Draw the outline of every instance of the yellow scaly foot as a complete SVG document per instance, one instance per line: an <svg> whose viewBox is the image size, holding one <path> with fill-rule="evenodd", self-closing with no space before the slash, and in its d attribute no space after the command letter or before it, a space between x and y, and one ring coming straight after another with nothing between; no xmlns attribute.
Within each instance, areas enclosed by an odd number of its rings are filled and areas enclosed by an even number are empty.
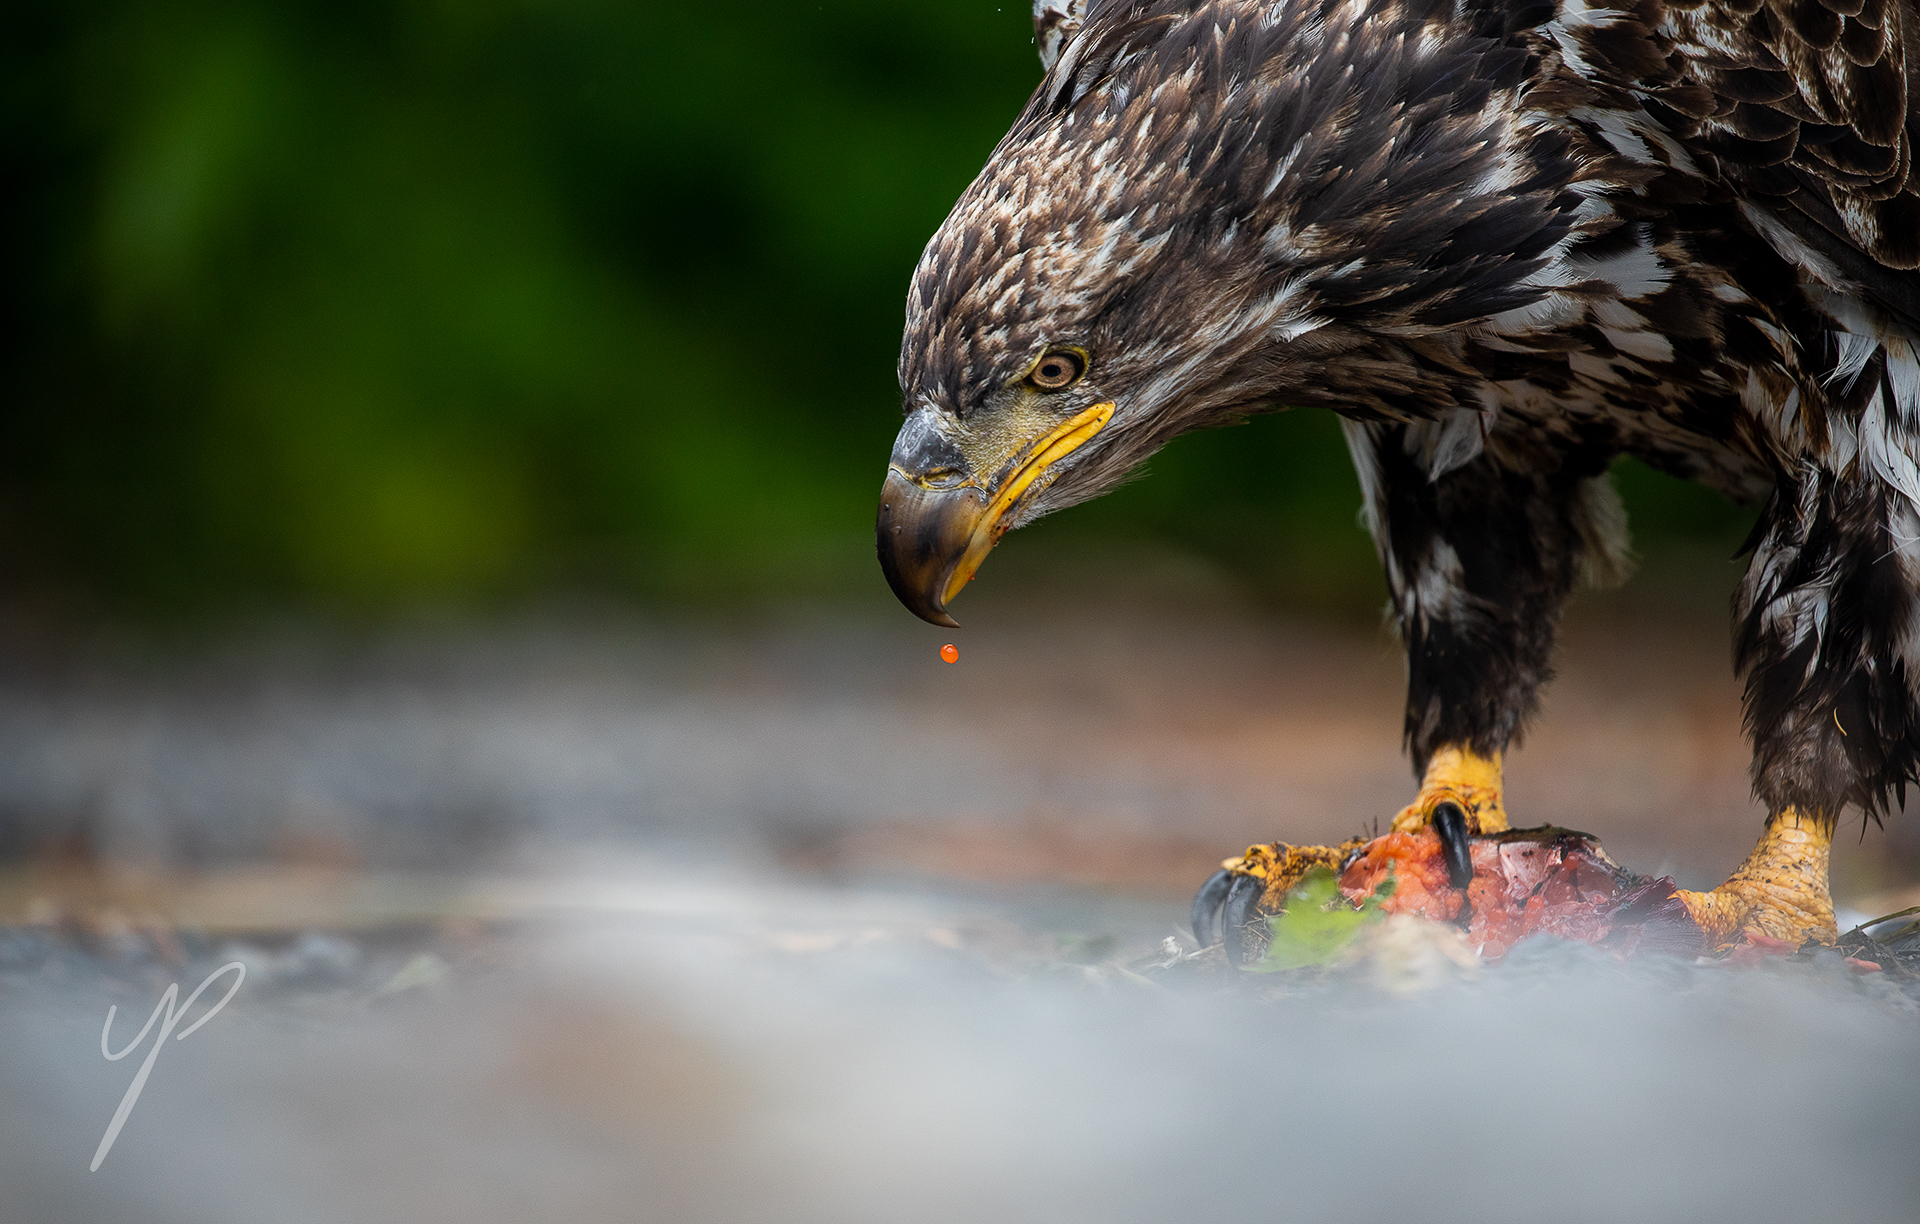
<svg viewBox="0 0 1920 1224"><path fill-rule="evenodd" d="M1468 833L1494 833L1510 828L1503 804L1501 753L1483 757L1466 748L1448 745L1435 750L1429 759L1417 798L1393 818L1391 831L1407 832L1432 824L1436 810L1444 803L1453 803L1461 809Z"/></svg>
<svg viewBox="0 0 1920 1224"><path fill-rule="evenodd" d="M1790 807L1770 817L1760 843L1725 883L1707 893L1679 889L1675 894L1701 928L1710 947L1725 948L1755 934L1797 945L1810 940L1829 945L1839 937L1828 882L1829 855L1835 823L1833 816L1804 813Z"/></svg>
<svg viewBox="0 0 1920 1224"><path fill-rule="evenodd" d="M1198 892L1191 907L1194 935L1202 946L1223 942L1232 961L1254 960L1265 945L1266 918L1283 911L1286 896L1310 868L1321 865L1339 874L1368 841L1360 837L1336 846L1298 846L1280 842L1250 846L1243 854L1223 861L1222 867ZM1416 799L1392 819L1393 832L1411 832L1432 825L1441 836L1451 872L1462 882L1472 871L1467 836L1505 831L1510 827L1502 803L1501 755L1481 756L1462 746L1445 746L1431 754Z"/></svg>

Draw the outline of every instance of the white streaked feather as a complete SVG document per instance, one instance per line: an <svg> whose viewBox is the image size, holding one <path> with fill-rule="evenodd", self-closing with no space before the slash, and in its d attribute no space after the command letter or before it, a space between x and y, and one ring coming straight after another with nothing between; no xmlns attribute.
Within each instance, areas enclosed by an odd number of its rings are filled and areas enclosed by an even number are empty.
<svg viewBox="0 0 1920 1224"><path fill-rule="evenodd" d="M1625 331L1613 328L1603 327L1601 332L1619 352L1645 360L1660 362L1671 362L1674 355L1672 345L1664 335L1650 330Z"/></svg>
<svg viewBox="0 0 1920 1224"><path fill-rule="evenodd" d="M1920 509L1920 467L1913 454L1914 435L1889 419L1886 391L1882 389L1869 400L1858 425L1859 451L1873 472L1916 507Z"/></svg>
<svg viewBox="0 0 1920 1224"><path fill-rule="evenodd" d="M1899 420L1904 427L1910 430L1920 427L1920 353L1913 342L1902 339L1890 339L1885 342L1887 373Z"/></svg>
<svg viewBox="0 0 1920 1224"><path fill-rule="evenodd" d="M1651 296L1666 288L1672 279L1672 270L1666 266L1653 246L1651 234L1645 225L1637 226L1640 241L1636 246L1609 256L1597 259L1569 259L1569 266L1583 278L1602 280L1614 286L1621 296L1632 298Z"/></svg>
<svg viewBox="0 0 1920 1224"><path fill-rule="evenodd" d="M1838 357L1835 367L1826 377L1827 385L1837 385L1842 392L1850 391L1867 364L1879 347L1879 342L1872 337L1847 331L1835 331L1833 335L1838 349Z"/></svg>
<svg viewBox="0 0 1920 1224"><path fill-rule="evenodd" d="M1470 462L1480 454L1484 446L1481 412L1466 409L1456 409L1447 413L1437 422L1424 422L1409 426L1407 433L1409 444L1417 447L1417 455L1427 472L1429 480L1436 480Z"/></svg>

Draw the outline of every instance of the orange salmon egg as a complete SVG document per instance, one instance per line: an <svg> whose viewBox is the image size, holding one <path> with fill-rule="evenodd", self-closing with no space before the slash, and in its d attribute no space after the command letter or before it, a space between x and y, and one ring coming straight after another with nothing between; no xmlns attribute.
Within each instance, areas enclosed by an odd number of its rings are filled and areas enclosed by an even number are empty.
<svg viewBox="0 0 1920 1224"><path fill-rule="evenodd" d="M957 662L959 655L957 648L954 644L949 643L942 646L940 653L940 657L946 662L950 664Z"/></svg>

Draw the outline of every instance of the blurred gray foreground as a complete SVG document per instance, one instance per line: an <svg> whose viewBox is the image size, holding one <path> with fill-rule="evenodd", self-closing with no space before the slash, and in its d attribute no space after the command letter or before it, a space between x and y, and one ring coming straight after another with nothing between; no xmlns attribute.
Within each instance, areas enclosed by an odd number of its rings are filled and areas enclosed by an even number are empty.
<svg viewBox="0 0 1920 1224"><path fill-rule="evenodd" d="M810 890L633 865L564 887L578 905L465 961L454 949L412 990L296 990L276 984L274 957L228 945L178 974L185 990L223 956L249 956L258 968L225 1013L163 1054L119 1141L96 1174L86 1165L141 1056L109 1064L97 1049L108 1001L122 1005L113 1044L129 1042L158 990L111 989L74 970L14 979L0 996L0 1174L9 1222L606 1221L1185 1221L1206 1219L1487 1221L1772 1220L1912 1221L1920 1190L1911 1142L1920 1120L1920 1022L1891 984L1828 964L1732 968L1653 960L1621 965L1586 947L1543 940L1477 972L1418 950L1328 981L1240 984L1134 976L1113 964L1048 963L997 910L882 892Z"/></svg>
<svg viewBox="0 0 1920 1224"><path fill-rule="evenodd" d="M1221 855L1254 838L1335 839L1385 820L1411 791L1397 748L1399 662L1376 636L1228 615L1141 611L1104 619L982 616L964 633L822 615L783 625L642 625L577 615L489 628L430 626L355 642L281 631L198 651L15 652L0 706L0 1224L205 1221L944 1221L1920 1219L1920 1022L1900 984L1826 960L1749 967L1615 960L1582 946L1537 941L1499 965L1472 965L1417 923L1334 974L1252 979L1161 969L1181 942L1185 896ZM1629 866L1711 884L1747 849L1755 828L1723 640L1704 628L1596 620L1574 625L1547 717L1511 769L1515 816L1588 828ZM165 1051L101 1170L86 1165L149 1047L110 1063L99 1048L109 1004L115 1049L129 1043L170 981L187 991L234 959L249 973L227 1010ZM1890 902L1909 882L1898 824L1845 849L1842 889L1859 906Z"/></svg>

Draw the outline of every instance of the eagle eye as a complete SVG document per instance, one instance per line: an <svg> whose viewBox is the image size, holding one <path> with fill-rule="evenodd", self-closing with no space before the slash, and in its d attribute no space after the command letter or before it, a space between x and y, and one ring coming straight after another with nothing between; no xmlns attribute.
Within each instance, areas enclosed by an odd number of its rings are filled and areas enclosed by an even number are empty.
<svg viewBox="0 0 1920 1224"><path fill-rule="evenodd" d="M1086 362L1078 354L1068 351L1050 352L1042 357L1029 374L1027 381L1042 391L1058 391L1069 387L1083 376Z"/></svg>

